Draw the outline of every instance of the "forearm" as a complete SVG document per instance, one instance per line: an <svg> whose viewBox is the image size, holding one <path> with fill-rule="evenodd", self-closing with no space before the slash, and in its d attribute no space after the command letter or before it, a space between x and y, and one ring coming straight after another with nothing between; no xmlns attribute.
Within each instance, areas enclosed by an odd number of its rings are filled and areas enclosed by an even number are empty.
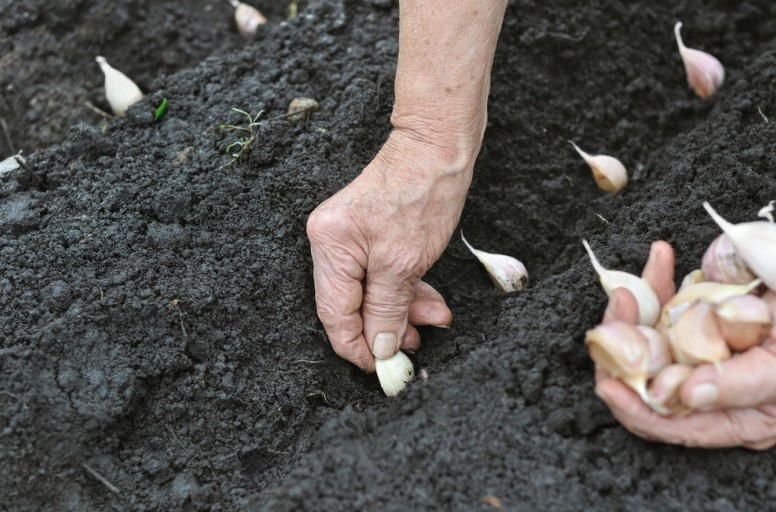
<svg viewBox="0 0 776 512"><path fill-rule="evenodd" d="M463 167L470 168L479 150L487 118L487 102L490 86L490 76L493 58L507 2L506 0L400 0L400 46L395 88L396 100L391 121L395 129L426 143L431 143L449 154L451 161L467 161Z"/></svg>

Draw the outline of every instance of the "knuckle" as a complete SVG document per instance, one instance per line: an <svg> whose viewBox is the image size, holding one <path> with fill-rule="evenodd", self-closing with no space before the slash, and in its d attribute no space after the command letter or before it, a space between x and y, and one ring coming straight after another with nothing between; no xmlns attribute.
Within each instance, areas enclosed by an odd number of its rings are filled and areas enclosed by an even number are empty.
<svg viewBox="0 0 776 512"><path fill-rule="evenodd" d="M319 241L328 235L341 229L342 223L342 216L332 209L319 207L311 213L307 220L306 229L308 237L311 241Z"/></svg>

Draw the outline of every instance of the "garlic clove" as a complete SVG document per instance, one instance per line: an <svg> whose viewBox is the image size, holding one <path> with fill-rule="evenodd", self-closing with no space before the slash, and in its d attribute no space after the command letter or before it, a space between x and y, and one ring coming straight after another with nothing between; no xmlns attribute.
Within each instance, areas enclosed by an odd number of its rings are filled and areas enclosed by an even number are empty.
<svg viewBox="0 0 776 512"><path fill-rule="evenodd" d="M723 233L716 238L709 246L704 254L702 262L702 270L704 275L710 281L731 284L743 284L748 283L757 278L749 269L744 261L739 257L733 244L730 238L727 234Z"/></svg>
<svg viewBox="0 0 776 512"><path fill-rule="evenodd" d="M758 277L772 290L776 290L776 224L759 221L736 224L730 223L724 219L712 208L708 202L704 202L703 206L720 227L729 237L739 256L753 273Z"/></svg>
<svg viewBox="0 0 776 512"><path fill-rule="evenodd" d="M703 282L707 280L704 272L700 269L695 269L684 277L680 285L679 290L680 291L690 286Z"/></svg>
<svg viewBox="0 0 776 512"><path fill-rule="evenodd" d="M286 115L287 120L292 124L296 124L303 119L307 119L312 112L318 110L319 104L315 99L304 97L296 97L298 98L293 98L289 104Z"/></svg>
<svg viewBox="0 0 776 512"><path fill-rule="evenodd" d="M682 26L682 22L677 22L674 28L674 31L682 61L684 65L687 76L688 84L698 97L705 98L710 97L723 84L725 75L724 68L718 59L708 53L698 50L687 48L684 44L680 32Z"/></svg>
<svg viewBox="0 0 776 512"><path fill-rule="evenodd" d="M623 164L617 159L613 157L605 155L598 155L592 156L580 149L573 141L569 140L569 142L590 167L593 173L597 186L603 190L612 193L616 193L626 186L628 181L627 171Z"/></svg>
<svg viewBox="0 0 776 512"><path fill-rule="evenodd" d="M589 256L593 266L600 279L601 284L607 296L611 295L612 291L617 288L625 288L631 292L635 298L637 302L639 310L639 324L649 326L653 326L658 318L660 311L660 306L658 298L655 292L647 281L637 276L621 271L617 271L605 269L600 263L593 252L587 240L583 239L582 242Z"/></svg>
<svg viewBox="0 0 776 512"><path fill-rule="evenodd" d="M621 321L607 322L587 331L585 340L590 356L596 364L614 377L619 379L638 393L645 403L649 403L646 388L649 361L648 342L636 327Z"/></svg>
<svg viewBox="0 0 776 512"><path fill-rule="evenodd" d="M676 322L678 318L688 308L698 300L712 305L734 296L748 294L762 283L760 279L756 279L748 284L726 284L707 281L688 286L679 290L662 308L659 320L655 328L660 332L666 334Z"/></svg>
<svg viewBox="0 0 776 512"><path fill-rule="evenodd" d="M762 299L753 295L742 295L729 298L717 304L714 308L722 334L728 345L732 349L739 352L747 350L762 343L768 335L773 325L773 318L769 305Z"/></svg>
<svg viewBox="0 0 776 512"><path fill-rule="evenodd" d="M669 342L663 335L653 328L637 324L636 328L644 337L647 343L649 358L647 373L647 377L651 378L658 374L663 368L669 365L673 362L672 354Z"/></svg>
<svg viewBox="0 0 776 512"><path fill-rule="evenodd" d="M774 223L774 218L773 213L776 208L776 200L771 200L767 205L759 210L757 215L761 218L767 219L770 223Z"/></svg>
<svg viewBox="0 0 776 512"><path fill-rule="evenodd" d="M404 352L398 351L393 357L386 359L375 359L375 366L378 379L383 390L386 395L392 397L398 395L414 377L414 370L413 363Z"/></svg>
<svg viewBox="0 0 776 512"><path fill-rule="evenodd" d="M117 116L122 116L130 106L140 101L143 97L143 93L137 85L123 73L117 70L108 64L105 58L98 55L95 59L99 65L104 75L105 81L105 94L112 111Z"/></svg>
<svg viewBox="0 0 776 512"><path fill-rule="evenodd" d="M524 289L528 284L528 274L524 264L515 258L509 256L489 253L475 249L470 245L464 237L463 232L461 232L461 237L464 243L483 265L494 283L498 288L505 292L519 291Z"/></svg>
<svg viewBox="0 0 776 512"><path fill-rule="evenodd" d="M680 315L668 337L671 343L675 359L678 363L691 365L705 363L712 363L721 371L720 362L730 358L731 354L723 336L712 306L703 302L696 302Z"/></svg>
<svg viewBox="0 0 776 512"><path fill-rule="evenodd" d="M659 406L665 411L672 412L681 407L679 396L681 386L694 370L689 365L673 364L662 369L654 378L651 382L649 387L648 394L652 404Z"/></svg>
<svg viewBox="0 0 776 512"><path fill-rule="evenodd" d="M255 35L259 26L268 23L268 19L259 11L255 8L247 4L234 0L227 0L235 9L234 17L237 28L241 34L251 36Z"/></svg>

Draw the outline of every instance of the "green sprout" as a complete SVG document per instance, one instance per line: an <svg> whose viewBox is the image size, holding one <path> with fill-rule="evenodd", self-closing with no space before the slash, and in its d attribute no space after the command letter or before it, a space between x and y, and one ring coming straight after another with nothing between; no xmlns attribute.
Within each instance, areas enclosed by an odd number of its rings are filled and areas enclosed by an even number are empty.
<svg viewBox="0 0 776 512"><path fill-rule="evenodd" d="M219 169L229 166L236 161L249 146L253 143L258 134L253 130L262 124L258 120L264 112L263 109L253 116L249 112L236 108L231 109L246 117L247 123L239 124L222 124L217 127L220 130L231 132L236 132L242 135L236 141L231 143L226 147L225 152L231 156L231 160L226 164L220 167Z"/></svg>
<svg viewBox="0 0 776 512"><path fill-rule="evenodd" d="M168 106L168 98L164 97L160 105L155 109L154 113L154 117L155 121L159 121L163 117L167 110Z"/></svg>

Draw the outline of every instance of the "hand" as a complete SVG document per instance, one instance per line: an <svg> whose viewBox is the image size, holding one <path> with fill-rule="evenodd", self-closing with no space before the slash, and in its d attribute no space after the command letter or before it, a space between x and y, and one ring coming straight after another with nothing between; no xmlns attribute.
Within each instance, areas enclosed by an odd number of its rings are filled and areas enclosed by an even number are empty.
<svg viewBox="0 0 776 512"><path fill-rule="evenodd" d="M459 219L470 181L474 158L480 146L472 147L462 158L414 136L414 132L395 130L377 156L352 183L320 205L309 217L307 228L313 256L317 310L335 352L368 372L374 371L374 358L390 358L400 349L413 351L420 345L420 336L414 326L423 325L447 326L452 322L452 314L439 293L420 279L443 252Z"/></svg>
<svg viewBox="0 0 776 512"><path fill-rule="evenodd" d="M719 373L712 365L702 365L696 368L682 386L679 397L682 403L696 411L684 416L661 416L653 411L629 388L600 369L596 371L596 392L626 429L645 439L688 446L712 448L740 446L757 450L766 450L776 445L776 340L773 329L770 338L763 344L722 363L723 372ZM655 288L662 306L675 293L674 278L674 257L672 248L666 242L655 242L642 276ZM632 294L624 289L616 289L612 295L604 317L604 322L615 319L635 323L638 317L638 307Z"/></svg>

